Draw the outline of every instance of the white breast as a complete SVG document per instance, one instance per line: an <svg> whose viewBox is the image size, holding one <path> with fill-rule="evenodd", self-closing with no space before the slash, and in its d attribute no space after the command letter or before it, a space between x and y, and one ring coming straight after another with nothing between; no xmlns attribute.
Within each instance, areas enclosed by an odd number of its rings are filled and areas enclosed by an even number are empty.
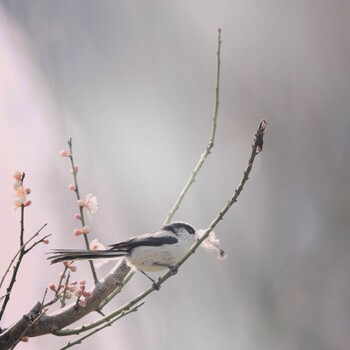
<svg viewBox="0 0 350 350"><path fill-rule="evenodd" d="M149 272L153 272L160 271L166 269L180 261L189 250L196 240L195 235L190 235L187 233L183 235L178 234L179 242L175 244L168 244L160 246L154 246L156 247L148 246L138 247L133 250L130 256L127 257L127 259L132 266L141 271Z"/></svg>

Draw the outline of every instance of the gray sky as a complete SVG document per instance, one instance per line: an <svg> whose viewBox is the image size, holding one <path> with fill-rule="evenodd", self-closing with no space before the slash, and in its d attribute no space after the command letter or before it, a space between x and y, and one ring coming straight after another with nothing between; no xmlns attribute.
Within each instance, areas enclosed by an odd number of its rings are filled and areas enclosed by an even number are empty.
<svg viewBox="0 0 350 350"><path fill-rule="evenodd" d="M73 236L76 205L67 187L71 181L68 162L57 156L69 137L73 137L76 160L80 167L79 180L83 194L91 192L98 196L100 209L89 223L92 228L91 238L97 237L106 244L159 228L208 142L214 105L217 33L218 26L223 30L221 99L216 146L176 216L176 220L188 221L198 228L206 227L218 213L237 185L247 161L253 136L260 119L266 118L269 123L264 152L258 157L248 184L239 201L215 230L229 256L224 262L200 250L158 293L153 293L139 311L93 337L83 345L84 349L201 349L327 349L344 350L349 348L350 283L349 230L350 188L349 184L350 80L349 58L350 54L350 4L346 1L279 1L275 0L251 1L73 1L10 1L0 2L0 119L2 135L0 148L1 218L6 249L0 257L1 271L18 248L19 212L13 211L12 174L15 169L25 170L33 204L27 210L26 225L28 235L47 221L47 233L53 233L49 247L38 247L22 269L5 322L9 324L17 319L41 298L45 287L57 279L60 269L48 265L44 254L49 248L82 246L82 242ZM150 285L145 278L137 274L120 297L109 306L110 311L132 298ZM46 336L21 344L18 349L61 348L68 340ZM86 278L90 271L80 262L76 279Z"/></svg>

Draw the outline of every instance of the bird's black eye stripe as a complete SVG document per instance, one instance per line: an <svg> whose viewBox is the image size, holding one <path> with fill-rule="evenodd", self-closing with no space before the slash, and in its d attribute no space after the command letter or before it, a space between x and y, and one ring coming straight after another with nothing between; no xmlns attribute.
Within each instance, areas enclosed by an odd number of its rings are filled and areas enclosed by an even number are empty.
<svg viewBox="0 0 350 350"><path fill-rule="evenodd" d="M167 225L163 227L163 230L171 231L172 233L177 234L177 231L181 229L185 229L191 234L195 234L196 230L190 225L185 223L180 222L176 222Z"/></svg>

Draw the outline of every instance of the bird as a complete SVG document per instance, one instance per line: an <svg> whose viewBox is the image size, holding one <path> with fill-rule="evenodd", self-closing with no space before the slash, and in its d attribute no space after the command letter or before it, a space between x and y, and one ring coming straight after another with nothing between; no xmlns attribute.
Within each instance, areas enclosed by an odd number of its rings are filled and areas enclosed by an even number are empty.
<svg viewBox="0 0 350 350"><path fill-rule="evenodd" d="M109 245L110 249L99 250L55 249L51 251L52 255L48 257L52 264L68 261L124 258L128 265L143 273L147 277L155 284L155 281L146 272L156 272L168 269L173 274L177 273L174 267L188 252L197 239L196 230L192 225L184 222L174 222L164 226L159 230L153 233L142 234L131 238L125 241Z"/></svg>

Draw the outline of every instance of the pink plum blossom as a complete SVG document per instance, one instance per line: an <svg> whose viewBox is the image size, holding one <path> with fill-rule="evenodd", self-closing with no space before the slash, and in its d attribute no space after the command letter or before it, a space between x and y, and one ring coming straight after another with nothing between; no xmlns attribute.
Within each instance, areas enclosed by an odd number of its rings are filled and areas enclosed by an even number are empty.
<svg viewBox="0 0 350 350"><path fill-rule="evenodd" d="M85 200L83 199L81 199L77 201L78 205L87 209L90 214L92 214L96 212L98 208L98 204L97 197L95 196L90 193L86 196Z"/></svg>
<svg viewBox="0 0 350 350"><path fill-rule="evenodd" d="M60 156L63 157L70 157L71 155L71 153L69 151L65 150L61 150L60 152Z"/></svg>
<svg viewBox="0 0 350 350"><path fill-rule="evenodd" d="M12 177L18 181L21 181L22 180L22 176L21 172L17 170L17 171L14 172L12 176Z"/></svg>
<svg viewBox="0 0 350 350"><path fill-rule="evenodd" d="M69 190L72 191L76 191L76 186L72 184L71 183L68 187Z"/></svg>
<svg viewBox="0 0 350 350"><path fill-rule="evenodd" d="M78 237L79 236L83 234L83 231L80 229L75 229L73 232L74 235Z"/></svg>

